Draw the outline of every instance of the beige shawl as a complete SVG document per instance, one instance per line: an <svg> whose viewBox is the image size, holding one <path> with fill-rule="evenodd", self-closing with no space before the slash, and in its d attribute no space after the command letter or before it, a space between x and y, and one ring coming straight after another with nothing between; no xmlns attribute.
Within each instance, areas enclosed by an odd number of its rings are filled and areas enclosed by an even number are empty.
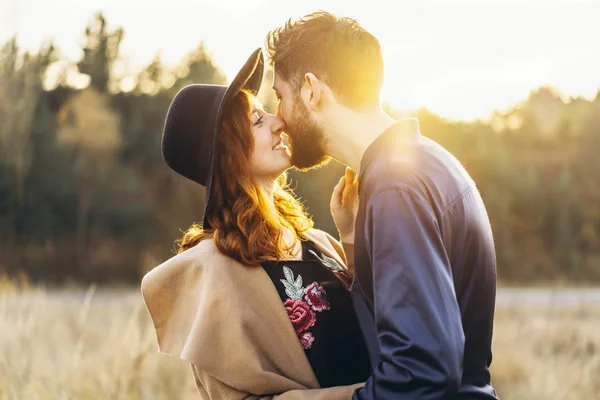
<svg viewBox="0 0 600 400"><path fill-rule="evenodd" d="M141 288L144 300L155 327L160 352L179 357L190 362L201 399L273 399L282 400L303 399L322 400L350 399L354 390L363 384L321 389L296 335L276 289L269 277L260 266L245 266L219 252L212 240L205 240L194 247L173 257L151 271L143 278ZM312 229L306 234L323 253L344 265L346 260L341 245L325 232Z"/></svg>

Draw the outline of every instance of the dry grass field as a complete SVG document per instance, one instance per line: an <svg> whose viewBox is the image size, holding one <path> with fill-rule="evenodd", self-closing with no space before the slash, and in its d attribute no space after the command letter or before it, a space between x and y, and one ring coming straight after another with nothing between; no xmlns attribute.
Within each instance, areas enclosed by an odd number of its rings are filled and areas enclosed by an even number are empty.
<svg viewBox="0 0 600 400"><path fill-rule="evenodd" d="M0 400L74 399L196 399L189 367L182 361L157 354L154 334L140 297L135 289L97 289L93 286L86 290L76 288L56 290L42 289L0 279ZM502 399L509 400L571 400L600 400L600 308L597 304L557 305L515 304L498 305L494 341L493 382Z"/></svg>

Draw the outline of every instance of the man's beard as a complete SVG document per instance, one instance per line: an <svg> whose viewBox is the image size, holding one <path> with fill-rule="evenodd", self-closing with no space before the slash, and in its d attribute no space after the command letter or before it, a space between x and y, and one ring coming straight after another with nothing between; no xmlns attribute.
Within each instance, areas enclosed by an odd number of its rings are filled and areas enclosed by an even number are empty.
<svg viewBox="0 0 600 400"><path fill-rule="evenodd" d="M293 166L300 171L304 171L327 164L331 160L327 153L327 138L323 131L311 117L305 105L298 98L293 107L291 120L287 122L287 133L290 139L291 157L291 161Z"/></svg>

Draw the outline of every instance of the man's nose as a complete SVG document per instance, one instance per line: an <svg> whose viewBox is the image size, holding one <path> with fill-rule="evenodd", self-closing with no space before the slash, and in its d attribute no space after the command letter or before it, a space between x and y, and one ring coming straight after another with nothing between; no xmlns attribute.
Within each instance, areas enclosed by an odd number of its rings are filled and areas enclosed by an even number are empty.
<svg viewBox="0 0 600 400"><path fill-rule="evenodd" d="M273 120L272 124L271 129L273 133L278 135L282 133L285 129L286 125L285 122L280 116L276 115L277 116L273 116Z"/></svg>

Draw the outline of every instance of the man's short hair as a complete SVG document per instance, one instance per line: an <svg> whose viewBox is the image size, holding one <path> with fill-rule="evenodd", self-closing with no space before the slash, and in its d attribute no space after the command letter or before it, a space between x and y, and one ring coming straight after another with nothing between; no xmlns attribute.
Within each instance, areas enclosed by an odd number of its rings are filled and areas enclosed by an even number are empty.
<svg viewBox="0 0 600 400"><path fill-rule="evenodd" d="M354 109L378 105L383 76L383 63L379 41L355 20L347 17L339 17L324 11L319 11L307 15L295 21L289 20L284 25L269 32L266 39L266 47L268 56L277 73L292 85L293 92L298 93L303 83L305 74L310 72L329 86L340 103Z"/></svg>

